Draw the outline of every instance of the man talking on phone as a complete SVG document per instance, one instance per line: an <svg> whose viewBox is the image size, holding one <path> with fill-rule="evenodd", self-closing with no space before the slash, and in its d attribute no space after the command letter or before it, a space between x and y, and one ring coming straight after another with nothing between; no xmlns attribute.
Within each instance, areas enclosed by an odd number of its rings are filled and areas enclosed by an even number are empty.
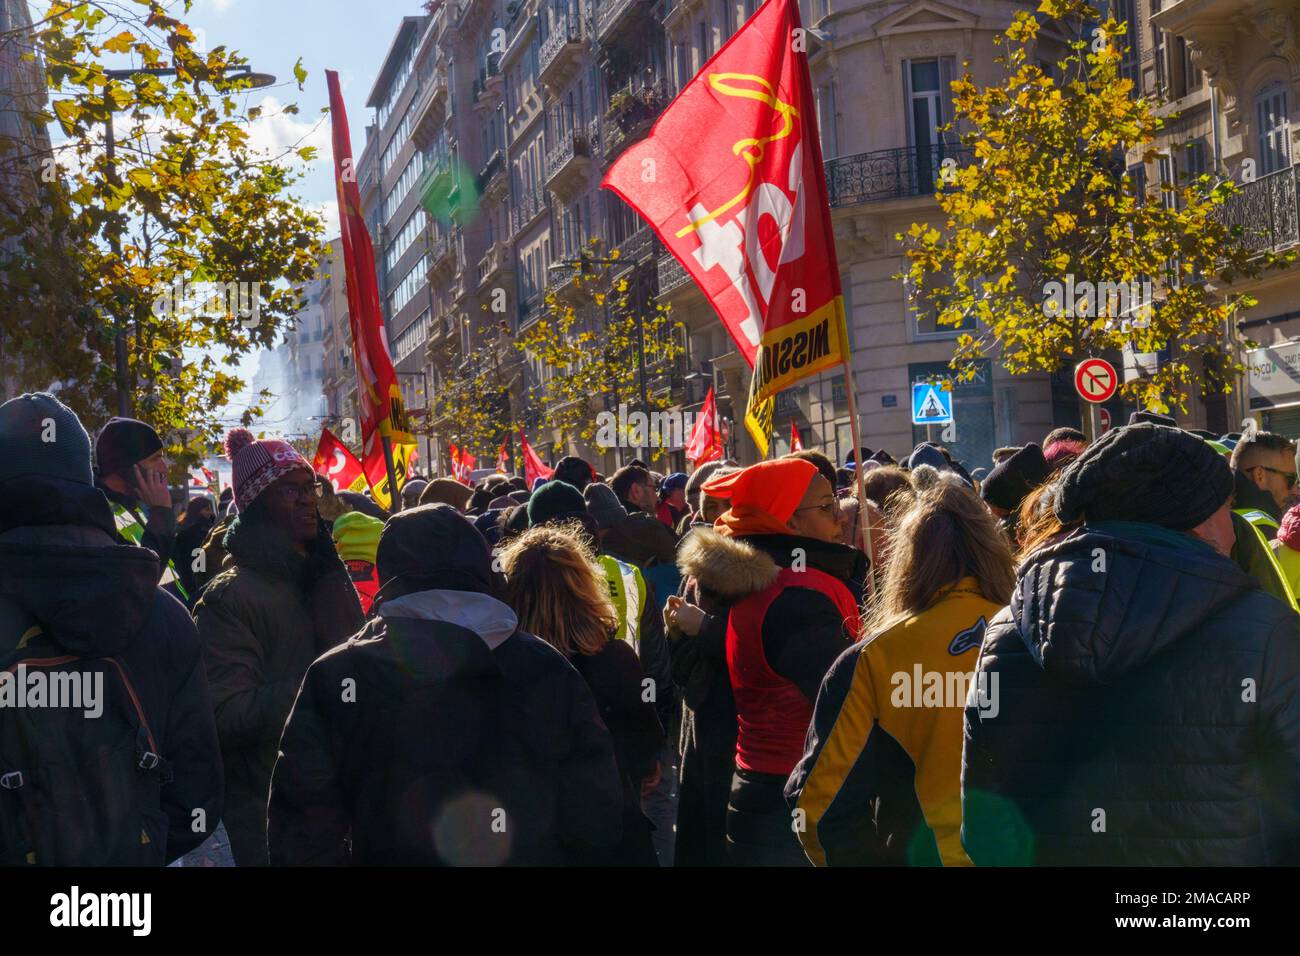
<svg viewBox="0 0 1300 956"><path fill-rule="evenodd" d="M148 548L159 556L162 571L159 584L179 597L188 605L192 602L183 588L170 559L176 530L162 441L154 429L146 423L129 418L113 417L101 430L95 444L96 473L95 484L110 501L119 535L128 543Z"/></svg>

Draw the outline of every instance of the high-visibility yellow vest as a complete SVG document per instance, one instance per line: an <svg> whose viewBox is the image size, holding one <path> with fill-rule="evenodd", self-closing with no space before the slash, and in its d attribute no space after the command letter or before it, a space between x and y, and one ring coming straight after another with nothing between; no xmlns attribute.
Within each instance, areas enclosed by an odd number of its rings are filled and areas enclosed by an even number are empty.
<svg viewBox="0 0 1300 956"><path fill-rule="evenodd" d="M599 559L604 570L610 591L610 596L619 621L616 639L628 641L639 654L639 624L646 600L646 584L638 568L608 555L600 555Z"/></svg>
<svg viewBox="0 0 1300 956"><path fill-rule="evenodd" d="M139 521L134 512L117 502L112 502L115 525L122 537L138 546L142 546L144 527ZM166 563L159 583L162 587L172 582L183 598L188 602L189 596L179 578L172 560L166 556L160 556Z"/></svg>
<svg viewBox="0 0 1300 956"><path fill-rule="evenodd" d="M1257 536L1267 556L1275 575L1279 580L1293 610L1300 612L1300 605L1287 577L1282 568L1268 539L1259 528L1266 527L1276 531L1280 524L1267 513L1257 509L1233 509L1235 513L1246 519Z"/></svg>

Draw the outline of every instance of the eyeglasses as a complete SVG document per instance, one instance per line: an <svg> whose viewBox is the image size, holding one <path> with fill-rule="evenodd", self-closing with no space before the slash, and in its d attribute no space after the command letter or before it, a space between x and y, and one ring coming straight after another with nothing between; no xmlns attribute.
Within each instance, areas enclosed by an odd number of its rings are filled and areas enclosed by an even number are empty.
<svg viewBox="0 0 1300 956"><path fill-rule="evenodd" d="M1297 483L1298 477L1296 473L1284 471L1267 466L1261 465L1255 466L1256 467L1281 476L1286 480L1286 485L1288 489L1294 488Z"/></svg>
<svg viewBox="0 0 1300 956"><path fill-rule="evenodd" d="M288 503L296 503L302 500L318 501L321 495L321 486L317 483L300 485L281 485L278 489L282 499Z"/></svg>
<svg viewBox="0 0 1300 956"><path fill-rule="evenodd" d="M833 499L818 505L809 506L795 509L795 513L811 510L818 510L822 511L829 517L835 517L839 508L839 504L838 500Z"/></svg>

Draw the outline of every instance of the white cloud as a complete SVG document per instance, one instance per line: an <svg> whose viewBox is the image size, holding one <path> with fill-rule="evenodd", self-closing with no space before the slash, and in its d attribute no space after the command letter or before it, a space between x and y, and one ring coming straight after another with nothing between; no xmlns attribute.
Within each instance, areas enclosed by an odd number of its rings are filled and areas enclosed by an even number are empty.
<svg viewBox="0 0 1300 956"><path fill-rule="evenodd" d="M268 95L257 104L262 110L262 114L250 123L248 129L250 150L264 156L276 156L287 150L310 146L316 147L318 152L313 164L328 163L331 154L330 125L319 115L309 118L283 112L283 104L275 95Z"/></svg>

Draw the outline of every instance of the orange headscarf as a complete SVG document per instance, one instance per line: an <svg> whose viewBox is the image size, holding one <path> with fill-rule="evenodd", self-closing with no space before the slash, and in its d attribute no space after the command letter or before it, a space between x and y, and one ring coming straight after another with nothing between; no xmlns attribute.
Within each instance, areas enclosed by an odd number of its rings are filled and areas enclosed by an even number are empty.
<svg viewBox="0 0 1300 956"><path fill-rule="evenodd" d="M704 482L700 493L710 497L731 500L730 508L715 521L714 529L725 536L791 533L787 523L802 500L818 470L811 462L800 459L783 458L759 463L730 474Z"/></svg>

